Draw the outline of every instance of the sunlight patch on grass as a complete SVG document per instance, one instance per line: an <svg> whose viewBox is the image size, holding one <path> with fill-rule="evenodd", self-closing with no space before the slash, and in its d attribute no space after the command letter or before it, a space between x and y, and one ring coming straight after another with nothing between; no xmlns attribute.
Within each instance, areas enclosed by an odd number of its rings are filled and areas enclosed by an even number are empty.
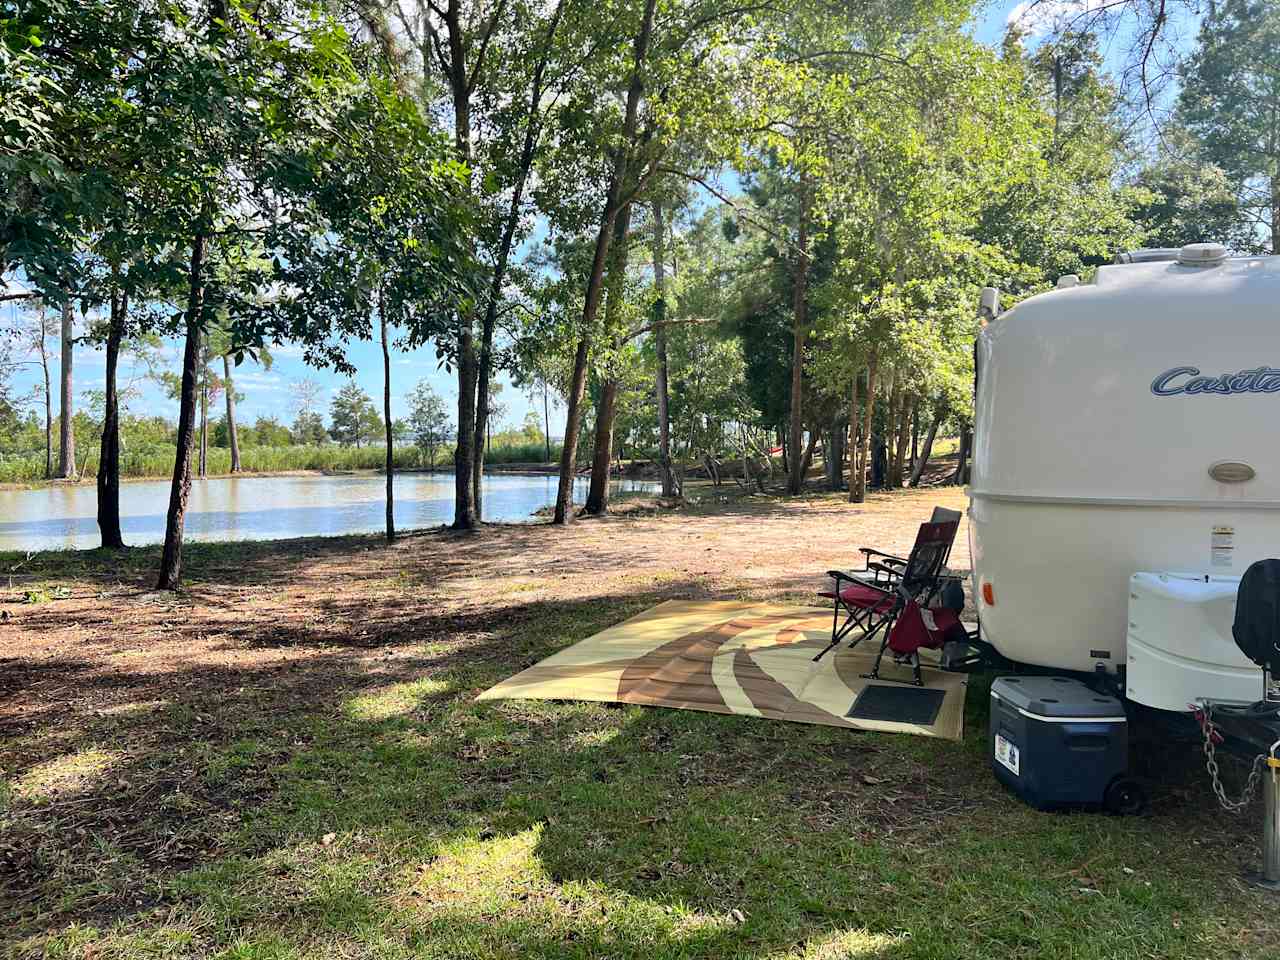
<svg viewBox="0 0 1280 960"><path fill-rule="evenodd" d="M101 716L124 717L142 716L165 708L169 706L171 701L164 699L129 702L105 706L98 711Z"/></svg>
<svg viewBox="0 0 1280 960"><path fill-rule="evenodd" d="M506 837L483 840L473 837L459 839L444 847L435 861L424 870L414 887L414 892L433 905L457 904L497 895L505 891L510 895L520 888L527 889L550 882L535 852L542 835L543 826L538 824L526 830Z"/></svg>
<svg viewBox="0 0 1280 960"><path fill-rule="evenodd" d="M771 960L851 960L858 957L879 957L885 955L890 947L902 945L908 937L900 935L877 934L864 929L847 929L822 937L813 939L802 945L785 952L770 955Z"/></svg>
<svg viewBox="0 0 1280 960"><path fill-rule="evenodd" d="M19 777L13 783L13 792L17 798L35 801L47 801L74 790L92 778L101 776L114 765L126 759L123 753L90 748L64 755L36 765Z"/></svg>
<svg viewBox="0 0 1280 960"><path fill-rule="evenodd" d="M433 678L425 678L420 680L399 684L352 698L345 703L344 712L354 720L378 721L408 714L415 710L427 697L448 692L452 688L449 683Z"/></svg>
<svg viewBox="0 0 1280 960"><path fill-rule="evenodd" d="M564 738L563 746L566 751L574 752L584 750L602 748L619 739L622 732L621 728L616 726L602 729L579 731L571 734Z"/></svg>

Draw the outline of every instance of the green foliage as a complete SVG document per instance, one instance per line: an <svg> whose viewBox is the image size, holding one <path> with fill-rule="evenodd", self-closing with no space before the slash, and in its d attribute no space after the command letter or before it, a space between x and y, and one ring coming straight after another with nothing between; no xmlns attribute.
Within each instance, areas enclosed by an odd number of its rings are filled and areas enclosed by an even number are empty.
<svg viewBox="0 0 1280 960"><path fill-rule="evenodd" d="M454 439L454 431L443 401L433 388L428 380L424 378L416 386L409 396L410 412L407 425L413 443L421 451L429 466L434 466L437 452L442 445Z"/></svg>
<svg viewBox="0 0 1280 960"><path fill-rule="evenodd" d="M1198 139L1200 159L1223 170L1236 194L1240 215L1230 238L1239 249L1276 251L1280 229L1280 115L1276 112L1280 88L1280 4L1272 0L1228 0L1214 5L1202 23L1196 47L1183 72L1178 117Z"/></svg>
<svg viewBox="0 0 1280 960"><path fill-rule="evenodd" d="M1166 133L1165 141L1168 147L1152 164L1141 171L1134 182L1146 194L1135 209L1134 216L1146 229L1145 244L1149 246L1178 247L1189 242L1229 242L1239 246L1240 210L1235 190L1223 169L1195 157L1196 144L1182 131L1175 128Z"/></svg>
<svg viewBox="0 0 1280 960"><path fill-rule="evenodd" d="M297 445L312 446L318 446L324 444L328 439L328 433L320 415L314 411L308 410L303 410L298 413L290 430L290 442Z"/></svg>
<svg viewBox="0 0 1280 960"><path fill-rule="evenodd" d="M331 426L329 430L330 436L341 445L358 447L375 443L384 435L384 423L368 394L353 382L348 382L332 399L330 412Z"/></svg>

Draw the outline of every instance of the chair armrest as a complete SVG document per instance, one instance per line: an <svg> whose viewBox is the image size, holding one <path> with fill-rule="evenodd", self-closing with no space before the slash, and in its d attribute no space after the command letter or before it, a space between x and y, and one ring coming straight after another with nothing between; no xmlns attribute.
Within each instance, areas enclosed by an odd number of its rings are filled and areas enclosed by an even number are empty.
<svg viewBox="0 0 1280 960"><path fill-rule="evenodd" d="M869 561L872 556L882 557L882 561L891 561L903 564L909 562L904 558L881 551L877 549L865 547L860 547L859 550L864 556Z"/></svg>
<svg viewBox="0 0 1280 960"><path fill-rule="evenodd" d="M876 578L878 581L882 575L890 580L895 580L900 579L902 575L902 571L897 564L893 564L877 562L868 562L868 570L876 571Z"/></svg>
<svg viewBox="0 0 1280 960"><path fill-rule="evenodd" d="M887 596L893 596L895 584L879 580L870 580L866 577L839 571L828 571L827 574L836 580L837 591L842 580L875 590Z"/></svg>

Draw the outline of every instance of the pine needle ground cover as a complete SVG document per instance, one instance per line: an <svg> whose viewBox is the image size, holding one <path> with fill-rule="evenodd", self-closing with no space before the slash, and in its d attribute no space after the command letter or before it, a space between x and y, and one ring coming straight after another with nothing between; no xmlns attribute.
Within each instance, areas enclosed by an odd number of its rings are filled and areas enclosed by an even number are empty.
<svg viewBox="0 0 1280 960"><path fill-rule="evenodd" d="M423 531L388 548L374 537L189 547L189 592L179 597L150 592L156 550L0 557L0 768L0 950L13 957L439 958L596 957L681 958L1278 957L1280 928L1273 902L1240 879L1257 861L1261 810L1230 818L1213 805L1193 746L1154 743L1144 754L1159 782L1150 816L1128 819L1031 811L993 781L984 754L986 682L972 681L961 743L631 705L475 700L477 693L555 652L665 600L688 597L809 603L825 569L847 563L860 542L902 550L934 504L954 505L958 491L886 495L858 508L829 497L709 504L681 514L643 512L560 531L536 525L489 528L474 537Z"/></svg>

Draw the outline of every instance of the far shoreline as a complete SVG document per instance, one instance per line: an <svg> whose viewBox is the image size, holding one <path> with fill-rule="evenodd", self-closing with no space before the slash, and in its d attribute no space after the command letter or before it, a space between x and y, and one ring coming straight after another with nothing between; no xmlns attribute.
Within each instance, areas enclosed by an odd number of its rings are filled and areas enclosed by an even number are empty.
<svg viewBox="0 0 1280 960"><path fill-rule="evenodd" d="M275 471L250 471L211 473L203 477L193 477L193 481L210 480L302 477L385 476L385 470L376 468L349 470L302 469ZM27 482L0 482L0 491L25 491L59 487L93 487L97 483L94 475L73 480L61 479L45 479ZM516 463L485 464L485 474L539 475L558 475L559 465L555 463ZM395 475L442 474L453 475L452 465L431 468L396 468ZM169 476L121 476L121 483L170 482ZM589 467L584 467L578 472L584 475L589 471ZM647 477L628 477L628 479L651 479Z"/></svg>

